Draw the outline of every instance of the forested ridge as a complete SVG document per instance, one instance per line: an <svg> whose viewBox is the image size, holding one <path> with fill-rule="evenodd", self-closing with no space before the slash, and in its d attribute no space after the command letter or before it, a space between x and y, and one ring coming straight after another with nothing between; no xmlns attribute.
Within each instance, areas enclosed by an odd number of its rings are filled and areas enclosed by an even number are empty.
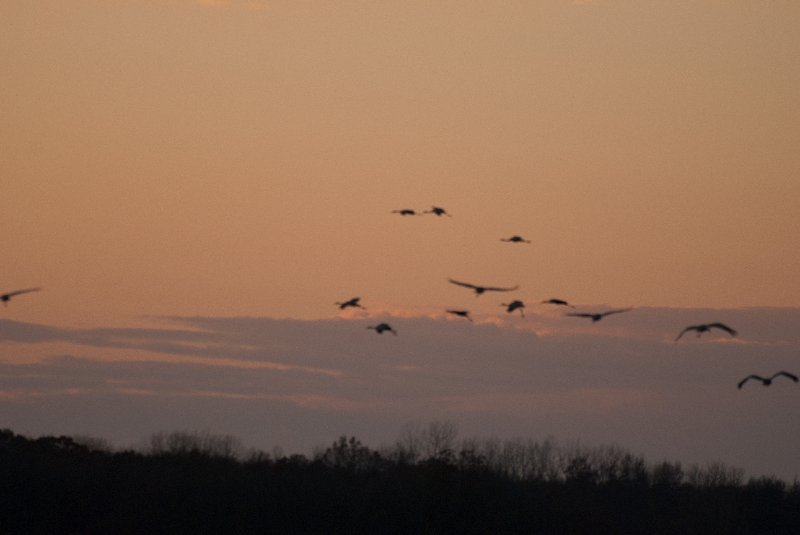
<svg viewBox="0 0 800 535"><path fill-rule="evenodd" d="M446 425L433 424L408 433L393 445L372 450L353 437L342 437L308 456L245 450L234 437L204 433L161 433L151 436L147 447L116 451L102 441L67 436L30 438L0 429L0 531L4 533L511 533L796 533L800 524L800 484L767 477L745 479L741 470L718 463L686 467L670 461L651 463L616 446L593 448L560 445L553 440L455 440L454 430Z"/></svg>

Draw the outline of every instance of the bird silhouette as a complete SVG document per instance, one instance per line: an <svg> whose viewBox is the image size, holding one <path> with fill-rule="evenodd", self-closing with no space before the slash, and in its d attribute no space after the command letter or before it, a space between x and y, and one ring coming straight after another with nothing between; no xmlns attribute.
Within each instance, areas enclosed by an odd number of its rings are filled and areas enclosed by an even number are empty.
<svg viewBox="0 0 800 535"><path fill-rule="evenodd" d="M510 288L491 287L474 285L469 283L458 281L451 279L447 279L450 283L471 289L475 291L477 297L487 291L498 291L503 292L516 290L519 287L517 286Z"/></svg>
<svg viewBox="0 0 800 535"><path fill-rule="evenodd" d="M381 323L375 326L368 326L367 329L375 330L378 334L382 334L387 331L390 332L396 336L397 332L387 323Z"/></svg>
<svg viewBox="0 0 800 535"><path fill-rule="evenodd" d="M11 298L17 295L33 292L40 291L42 288L29 288L27 289L18 290L6 293L0 295L0 302L1 300L6 307Z"/></svg>
<svg viewBox="0 0 800 535"><path fill-rule="evenodd" d="M675 340L676 343L686 332L693 330L697 331L697 337L699 337L702 333L710 331L713 328L717 328L725 331L734 336L738 335L737 331L724 324L720 323L712 323L708 324L702 324L690 326L686 327L678 336Z"/></svg>
<svg viewBox="0 0 800 535"><path fill-rule="evenodd" d="M594 322L599 321L606 316L619 313L630 311L633 307L628 308L611 310L600 313L570 313L566 314L567 316L580 317L590 318Z"/></svg>
<svg viewBox="0 0 800 535"><path fill-rule="evenodd" d="M780 376L784 376L790 379L796 383L798 382L798 377L795 375L784 371L780 371L768 378L766 378L756 375L750 375L739 382L737 386L740 390L742 387L748 380L753 379L760 380L764 386L770 386L772 382L776 377Z"/></svg>
<svg viewBox="0 0 800 535"><path fill-rule="evenodd" d="M514 235L509 238L504 238L499 241L517 243L525 243L530 244L531 242L517 235Z"/></svg>
<svg viewBox="0 0 800 535"><path fill-rule="evenodd" d="M473 322L472 318L470 316L470 312L467 310L461 310L447 309L446 312L455 315L465 318L471 322Z"/></svg>
<svg viewBox="0 0 800 535"><path fill-rule="evenodd" d="M550 298L552 299L545 300L540 303L545 304L550 304L562 306L566 306L572 308L574 308L574 306L570 304L566 301L561 299L554 298Z"/></svg>
<svg viewBox="0 0 800 535"><path fill-rule="evenodd" d="M340 302L336 302L335 305L338 305L341 310L343 310L349 307L355 307L360 308L366 310L366 308L359 303L361 297L355 297L346 301Z"/></svg>
<svg viewBox="0 0 800 535"><path fill-rule="evenodd" d="M401 215L402 216L409 216L409 215L413 216L418 215L416 211L411 209L402 209L398 210L393 210L392 213L397 213Z"/></svg>
<svg viewBox="0 0 800 535"><path fill-rule="evenodd" d="M523 309L525 308L525 304L520 300L515 300L510 303L506 304L505 302L500 305L506 307L507 313L511 313L515 310L520 310L521 317L524 317L524 313Z"/></svg>
<svg viewBox="0 0 800 535"><path fill-rule="evenodd" d="M434 206L432 206L431 210L428 210L423 213L431 213L437 216L442 216L444 215L448 217L452 217L452 215L447 213L445 209L440 207Z"/></svg>

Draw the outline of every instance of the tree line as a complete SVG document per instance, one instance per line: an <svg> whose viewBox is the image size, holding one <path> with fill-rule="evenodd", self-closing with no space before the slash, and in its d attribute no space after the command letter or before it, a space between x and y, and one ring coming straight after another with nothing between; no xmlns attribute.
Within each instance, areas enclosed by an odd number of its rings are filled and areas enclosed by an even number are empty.
<svg viewBox="0 0 800 535"><path fill-rule="evenodd" d="M593 447L562 445L552 439L460 440L451 424L434 422L428 425L408 427L394 444L373 450L354 437L343 437L306 455L248 450L233 436L199 432L155 433L141 448L116 450L104 441L87 437L27 437L0 429L0 533L532 533L795 533L800 521L800 482L789 483L773 477L745 478L743 470L720 463L683 467L680 462L650 462L617 446Z"/></svg>

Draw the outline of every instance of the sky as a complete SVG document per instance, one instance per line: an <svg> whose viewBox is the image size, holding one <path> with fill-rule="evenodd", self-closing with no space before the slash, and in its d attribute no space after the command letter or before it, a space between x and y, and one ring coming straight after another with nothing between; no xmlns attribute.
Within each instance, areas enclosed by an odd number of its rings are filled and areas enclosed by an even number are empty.
<svg viewBox="0 0 800 535"><path fill-rule="evenodd" d="M735 386L748 373L800 372L799 181L800 95L800 4L793 1L682 0L669 2L622 0L297 2L260 0L39 0L0 3L0 232L4 247L0 292L41 286L43 291L14 297L0 312L0 423L20 432L90 434L124 444L160 430L204 429L235 434L253 446L305 450L348 433L375 443L393 440L407 421L449 420L466 435L543 436L621 445L654 458L727 461L754 472L800 475L797 384ZM581 311L635 307L594 324L538 302L553 297L568 299ZM672 342L685 326L722 320L740 331L735 340L720 331ZM519 290L476 297L447 278ZM442 205L453 217L401 217L393 209L426 210ZM367 311L340 311L333 303L359 295ZM527 317L509 316L499 304L524 299ZM471 309L476 323L446 316L446 308ZM366 330L381 321L393 323L398 337ZM532 243L502 242L516 234Z"/></svg>

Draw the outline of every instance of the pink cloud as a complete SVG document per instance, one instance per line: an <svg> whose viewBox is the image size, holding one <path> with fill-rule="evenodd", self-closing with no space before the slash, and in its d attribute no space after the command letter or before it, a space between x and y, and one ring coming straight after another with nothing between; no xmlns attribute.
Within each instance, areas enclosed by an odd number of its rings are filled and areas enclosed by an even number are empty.
<svg viewBox="0 0 800 535"><path fill-rule="evenodd" d="M406 312L370 310L369 314L313 320L236 317L167 318L163 326L68 329L0 320L0 400L0 419L21 431L95 434L116 442L160 429L179 429L189 424L236 435L258 447L303 448L331 440L331 435L350 434L372 441L391 441L405 422L435 419L451 420L467 435L576 437L591 442L616 442L656 458L670 457L693 462L717 459L755 470L800 473L794 452L800 441L799 427L782 425L780 419L800 391L792 382L738 391L735 384L750 373L765 374L782 369L798 372L800 309L739 309L717 310L639 308L595 323L532 309L522 318L487 314L474 324L446 317L441 311ZM686 325L719 320L738 328L740 337L693 337L674 344L674 338ZM364 327L379 319L387 319L400 333L395 337L378 336ZM759 454L765 432L773 439L769 457Z"/></svg>

